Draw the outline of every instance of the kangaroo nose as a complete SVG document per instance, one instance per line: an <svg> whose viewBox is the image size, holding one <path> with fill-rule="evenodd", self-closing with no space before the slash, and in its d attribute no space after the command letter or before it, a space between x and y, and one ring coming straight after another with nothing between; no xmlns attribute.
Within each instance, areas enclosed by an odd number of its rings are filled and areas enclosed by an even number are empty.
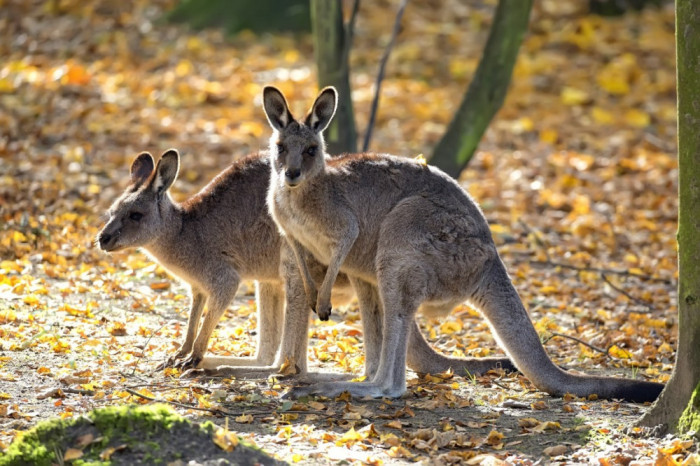
<svg viewBox="0 0 700 466"><path fill-rule="evenodd" d="M112 235L111 235L107 233L103 233L99 238L99 243L101 248L105 250L106 245L109 244L110 240L112 239Z"/></svg>
<svg viewBox="0 0 700 466"><path fill-rule="evenodd" d="M298 169L287 169L285 172L285 176L287 183L294 184L297 182L300 177L301 173L301 170L297 168Z"/></svg>

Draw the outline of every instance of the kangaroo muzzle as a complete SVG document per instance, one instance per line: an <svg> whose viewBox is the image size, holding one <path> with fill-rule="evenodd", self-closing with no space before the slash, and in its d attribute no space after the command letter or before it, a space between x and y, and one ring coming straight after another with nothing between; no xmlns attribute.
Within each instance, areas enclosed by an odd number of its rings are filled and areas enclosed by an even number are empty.
<svg viewBox="0 0 700 466"><path fill-rule="evenodd" d="M289 169L285 170L285 182L288 186L292 187L297 186L301 182L302 178L301 171L299 168L293 169Z"/></svg>
<svg viewBox="0 0 700 466"><path fill-rule="evenodd" d="M117 241L120 235L119 229L111 234L105 231L101 232L98 236L98 240L100 248L104 251L108 252L114 250Z"/></svg>

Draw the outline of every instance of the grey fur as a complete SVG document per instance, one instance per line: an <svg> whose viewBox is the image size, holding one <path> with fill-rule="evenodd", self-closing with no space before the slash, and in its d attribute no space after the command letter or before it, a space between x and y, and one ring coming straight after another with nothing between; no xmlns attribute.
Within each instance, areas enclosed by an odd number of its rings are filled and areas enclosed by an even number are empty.
<svg viewBox="0 0 700 466"><path fill-rule="evenodd" d="M297 374L305 376L309 309L306 295L296 262L267 212L266 199L270 177L268 154L254 154L234 163L198 193L183 203L174 202L167 191L176 179L179 167L179 154L171 149L162 156L156 167L152 155L141 153L131 165L131 184L109 209L110 219L97 236L100 247L109 252L131 247L141 247L172 274L190 285L192 299L185 340L179 351L160 367L173 365L191 370L198 367L208 373L240 377L263 377L278 372L283 363L292 363ZM241 280L257 280L258 334L257 354L251 358L204 356L211 333L232 300ZM422 358L434 358L444 367L458 367L459 361L434 353L415 327L416 352L426 353ZM334 288L334 300L339 303L349 301L353 291L346 277L342 276ZM311 280L320 280L325 274L325 268L310 258ZM363 298L366 307L377 305L379 299ZM202 320L205 302L210 310ZM366 309L363 313L379 313L374 309ZM381 343L381 339L373 338L373 342ZM285 296L287 311L284 318Z"/></svg>
<svg viewBox="0 0 700 466"><path fill-rule="evenodd" d="M649 382L570 374L553 364L547 355L498 254L485 218L474 200L451 178L438 169L412 160L387 155L353 154L332 158L325 156L321 131L288 117L288 124L275 127L270 142L272 174L268 196L270 214L296 248L308 250L314 258L329 267L317 294L308 272L301 273L319 316L326 317L330 312L330 292L339 271L346 273L354 283L358 280L378 290L384 315L380 357L367 353L367 366L376 366L376 374L366 383L328 382L294 389L289 395L298 396L314 393L332 396L348 390L353 396L398 397L406 390L405 375L407 348L415 349L415 343L408 344L416 312L420 310L433 316L442 315L466 300L482 311L498 341L518 367L536 387L553 395L573 394L646 401L655 399L663 385ZM282 93L271 86L264 90L264 106L270 121L280 121L279 113L291 116ZM336 106L328 103L329 96L337 96L327 88L321 92L305 121L329 121L332 116L318 110ZM429 366L432 362L408 356L411 365ZM463 366L472 372L480 372L482 361L475 359L472 367ZM297 258L302 271L308 267L297 252ZM309 155L309 146L321 149Z"/></svg>

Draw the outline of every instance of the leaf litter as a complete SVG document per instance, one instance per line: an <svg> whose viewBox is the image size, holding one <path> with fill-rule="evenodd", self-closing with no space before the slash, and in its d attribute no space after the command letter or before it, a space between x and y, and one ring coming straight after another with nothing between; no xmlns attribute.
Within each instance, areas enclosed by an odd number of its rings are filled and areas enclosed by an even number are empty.
<svg viewBox="0 0 700 466"><path fill-rule="evenodd" d="M143 150L157 152L175 146L184 154L180 178L172 189L177 200L194 193L231 160L265 146L268 129L259 101L262 85L277 83L293 102L310 100L317 89L310 36L241 34L227 39L218 31L194 32L158 21L175 0L7 1L0 10L0 293L0 447L5 448L22 431L48 417L72 418L100 406L166 401L190 418L209 418L223 426L219 440L231 446L229 429L287 461L320 463L343 460L377 464L430 459L444 463L532 463L539 458L563 462L690 464L699 459L695 443L678 439L649 440L633 430L622 432L646 408L626 403L543 396L520 376L496 372L478 378L463 374L410 375L408 395L398 400L314 400L289 404L277 400L287 387L285 381L180 380L177 369L154 372L154 367L177 349L185 334L187 302L186 290L139 251L103 255L93 244L104 210L126 185L131 157ZM677 343L676 260L677 185L673 13L671 5L610 19L586 15L584 1L536 2L506 103L488 131L472 164L460 177L485 211L500 251L550 355L558 364L591 373L610 373L661 381L668 380ZM443 132L477 64L492 16L492 6L449 1L438 4L412 4L405 13L402 32L386 72L373 148L412 157L430 152ZM350 62L359 129L366 124L374 74L395 6L385 2L363 2ZM356 308L334 313L331 323L313 322L309 359L318 369L361 374L364 363L360 321ZM464 305L443 321L420 320L431 344L453 357L501 354L478 312ZM213 336L209 350L220 355L253 356L256 319L252 288L246 285Z"/></svg>

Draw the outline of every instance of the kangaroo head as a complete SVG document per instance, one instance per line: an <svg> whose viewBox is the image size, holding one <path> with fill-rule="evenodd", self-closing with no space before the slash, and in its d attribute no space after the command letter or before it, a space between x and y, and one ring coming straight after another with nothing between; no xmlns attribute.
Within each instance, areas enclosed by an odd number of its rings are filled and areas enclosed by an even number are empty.
<svg viewBox="0 0 700 466"><path fill-rule="evenodd" d="M130 175L131 183L120 197L113 203L108 212L109 218L107 223L97 235L97 241L101 249L108 252L116 251L124 248L146 246L157 238L167 229L168 223L163 213L168 212L173 202L166 193L175 180L179 170L179 155L176 150L172 149L164 153L154 170L154 160L150 153L145 152L138 155L131 165Z"/></svg>
<svg viewBox="0 0 700 466"><path fill-rule="evenodd" d="M337 103L337 91L332 87L326 87L319 94L303 122L295 120L290 111L285 97L276 87L266 86L263 91L263 104L269 123L275 131L270 140L270 153L273 170L288 187L295 187L304 181L312 178L323 170L325 166L325 145L322 132L329 124L335 114Z"/></svg>

